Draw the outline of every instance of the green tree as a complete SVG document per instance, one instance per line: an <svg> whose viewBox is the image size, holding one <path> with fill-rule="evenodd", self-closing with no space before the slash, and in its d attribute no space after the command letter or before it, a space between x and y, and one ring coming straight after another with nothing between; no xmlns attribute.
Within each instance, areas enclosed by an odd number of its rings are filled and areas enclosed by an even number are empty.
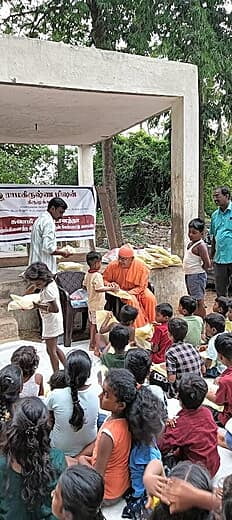
<svg viewBox="0 0 232 520"><path fill-rule="evenodd" d="M46 146L42 146L12 145L0 145L0 183L13 183L17 184L28 183L47 183L51 182L51 178L54 170L54 154L52 150Z"/></svg>

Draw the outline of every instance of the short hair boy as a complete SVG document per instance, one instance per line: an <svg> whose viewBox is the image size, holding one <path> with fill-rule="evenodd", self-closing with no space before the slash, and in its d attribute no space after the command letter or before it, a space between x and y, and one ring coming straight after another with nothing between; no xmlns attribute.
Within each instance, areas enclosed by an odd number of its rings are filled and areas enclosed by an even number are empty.
<svg viewBox="0 0 232 520"><path fill-rule="evenodd" d="M217 377L225 370L225 366L222 364L218 358L217 352L215 346L216 337L225 331L225 319L223 315L215 312L208 314L205 318L205 330L206 336L210 338L204 355L205 363L207 369L206 374L207 377L213 377L213 378Z"/></svg>
<svg viewBox="0 0 232 520"><path fill-rule="evenodd" d="M144 385L148 386L154 395L155 395L163 401L163 403L165 402L164 393L162 389L158 386L154 385L149 385L146 381L149 375L151 366L151 359L149 353L145 350L141 348L134 348L127 351L125 358L125 363L124 367L130 371L134 375L136 382L140 385Z"/></svg>
<svg viewBox="0 0 232 520"><path fill-rule="evenodd" d="M179 301L179 309L178 307L179 312L183 317L183 319L187 322L188 326L188 331L185 338L185 342L192 344L195 348L201 344L201 336L204 331L204 326L202 318L192 314L196 311L197 305L196 300L190 296L185 295L181 297Z"/></svg>
<svg viewBox="0 0 232 520"><path fill-rule="evenodd" d="M217 352L219 358L221 362L226 368L222 373L218 379L218 389L215 384L215 391L211 390L208 392L207 397L209 400L215 403L220 406L224 406L223 411L218 413L218 417L217 417L219 424L224 426L228 420L232 417L232 333L223 333L218 335L215 341L215 348Z"/></svg>
<svg viewBox="0 0 232 520"><path fill-rule="evenodd" d="M176 397L178 389L178 386L182 376L186 373L194 373L201 376L201 359L198 352L191 344L184 342L185 337L187 333L188 326L185 320L180 318L172 318L168 323L168 329L172 345L166 350L166 359L167 379L171 384L168 393L169 397Z"/></svg>
<svg viewBox="0 0 232 520"><path fill-rule="evenodd" d="M168 332L168 322L173 314L173 310L172 306L168 303L161 303L156 306L156 320L157 324L155 326L155 330L153 336L151 340L151 347L152 351L151 358L153 363L158 364L165 362L165 355L167 348L171 345L171 341Z"/></svg>
<svg viewBox="0 0 232 520"><path fill-rule="evenodd" d="M177 417L174 428L168 424L158 443L161 452L166 453L169 451L178 449L180 460L188 460L196 464L201 464L208 469L212 477L215 475L219 468L220 460L217 448L217 427L210 411L205 406L201 406L207 393L207 384L203 378L196 374L186 374L182 376L179 385L179 398L182 408Z"/></svg>
<svg viewBox="0 0 232 520"><path fill-rule="evenodd" d="M228 302L229 304L228 298L227 298L223 296L219 296L215 298L215 299L213 307L213 312L215 312L221 314L225 317L226 317L228 310Z"/></svg>
<svg viewBox="0 0 232 520"><path fill-rule="evenodd" d="M200 218L193 218L188 225L188 236L190 240L185 253L183 261L183 268L185 275L185 282L189 295L196 299L197 303L197 314L203 318L205 315L205 305L204 301L207 278L206 270L211 267L211 263L208 252L207 246L204 241L204 236L205 222Z"/></svg>
<svg viewBox="0 0 232 520"><path fill-rule="evenodd" d="M129 342L129 331L128 327L118 324L110 331L109 335L109 339L111 344L115 351L115 353L107 353L102 355L101 360L103 364L109 368L124 368L125 349Z"/></svg>

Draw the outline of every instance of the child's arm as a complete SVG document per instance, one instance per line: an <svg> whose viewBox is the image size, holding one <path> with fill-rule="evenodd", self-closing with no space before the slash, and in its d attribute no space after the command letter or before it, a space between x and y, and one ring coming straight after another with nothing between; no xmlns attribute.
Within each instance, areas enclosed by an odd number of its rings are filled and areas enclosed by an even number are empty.
<svg viewBox="0 0 232 520"><path fill-rule="evenodd" d="M100 334L104 334L110 331L112 328L113 323L109 324L109 322L112 318L113 317L113 313L110 311L109 311L106 316L100 327L99 332Z"/></svg>
<svg viewBox="0 0 232 520"><path fill-rule="evenodd" d="M153 336L151 340L151 349L153 353L154 353L158 352L161 338L161 332L158 326L156 326L155 329Z"/></svg>
<svg viewBox="0 0 232 520"><path fill-rule="evenodd" d="M168 350L166 353L166 362L167 378L170 383L175 383L176 379L176 361L174 356Z"/></svg>
<svg viewBox="0 0 232 520"><path fill-rule="evenodd" d="M98 471L104 478L104 476L109 459L112 453L113 447L113 441L111 437L106 433L102 432L100 440L98 446L97 456L96 461L93 467L94 467L96 471Z"/></svg>
<svg viewBox="0 0 232 520"><path fill-rule="evenodd" d="M165 476L164 469L161 461L157 460L152 460L147 466L144 473L143 480L144 485L148 493L148 495L153 496L160 497L162 492L163 486L167 481L167 479Z"/></svg>
<svg viewBox="0 0 232 520"><path fill-rule="evenodd" d="M193 253L198 255L202 259L203 263L202 267L203 267L204 270L206 270L210 268L212 266L211 261L209 256L207 247L205 243L202 243L200 244L194 248L192 249L194 250ZM195 252L196 250L196 253Z"/></svg>
<svg viewBox="0 0 232 520"><path fill-rule="evenodd" d="M59 309L57 305L56 300L53 300L53 301L42 304L38 303L34 303L34 308L44 310L48 313L58 313L59 311Z"/></svg>
<svg viewBox="0 0 232 520"><path fill-rule="evenodd" d="M171 514L176 513L187 511L192 508L199 508L204 509L210 511L219 511L221 503L221 499L214 494L214 493L202 490L195 487L190 483L180 479L172 479L170 478L165 485L163 485L161 500L168 505Z"/></svg>
<svg viewBox="0 0 232 520"><path fill-rule="evenodd" d="M44 395L43 376L41 374L37 373L35 375L35 381L37 385L38 383L39 387L39 394L37 395L42 396Z"/></svg>

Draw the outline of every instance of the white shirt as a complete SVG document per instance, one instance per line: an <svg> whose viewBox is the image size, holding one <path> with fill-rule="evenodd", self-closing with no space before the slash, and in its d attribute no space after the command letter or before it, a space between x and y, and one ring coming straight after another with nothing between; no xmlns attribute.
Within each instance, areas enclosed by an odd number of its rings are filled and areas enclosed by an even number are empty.
<svg viewBox="0 0 232 520"><path fill-rule="evenodd" d="M51 281L45 288L41 290L40 295L40 301L39 303L43 305L51 302L55 301L58 307L58 312L56 313L48 312L40 309L40 313L42 320L42 337L45 338L57 337L64 333L63 324L63 317L60 300L59 294L59 290L55 281Z"/></svg>
<svg viewBox="0 0 232 520"><path fill-rule="evenodd" d="M50 271L54 274L56 273L56 257L51 254L56 250L56 233L55 224L54 220L48 211L47 211L37 218L33 225L31 235L30 253L29 260L29 265L35 262L41 262L45 263Z"/></svg>
<svg viewBox="0 0 232 520"><path fill-rule="evenodd" d="M84 411L84 422L83 426L79 431L75 432L69 422L73 411L73 405L70 387L68 387L61 389L54 389L49 396L46 402L48 410L54 411L55 423L52 431L50 435L51 439L51 447L59 449L65 453L65 455L74 456L80 453L84 447L95 440L97 435L98 400L98 396L96 391L91 384L87 389L78 391L78 397L80 404Z"/></svg>

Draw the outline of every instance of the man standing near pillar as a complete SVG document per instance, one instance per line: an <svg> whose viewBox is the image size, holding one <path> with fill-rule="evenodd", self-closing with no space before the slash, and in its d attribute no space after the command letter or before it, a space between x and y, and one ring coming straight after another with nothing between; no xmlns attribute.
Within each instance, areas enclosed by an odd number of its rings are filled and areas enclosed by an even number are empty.
<svg viewBox="0 0 232 520"><path fill-rule="evenodd" d="M60 255L67 258L70 255L57 249L55 222L61 219L67 207L66 203L63 199L54 197L49 201L47 211L37 218L33 225L31 235L31 239L29 261L29 265L35 262L42 262L46 264L50 271L54 274L56 273L56 255Z"/></svg>
<svg viewBox="0 0 232 520"><path fill-rule="evenodd" d="M217 296L228 296L228 291L232 278L232 206L230 190L224 186L223 187L219 187L214 190L213 197L216 204L219 208L212 214L211 221L210 234L212 237L212 244L211 255L214 262L215 282Z"/></svg>

